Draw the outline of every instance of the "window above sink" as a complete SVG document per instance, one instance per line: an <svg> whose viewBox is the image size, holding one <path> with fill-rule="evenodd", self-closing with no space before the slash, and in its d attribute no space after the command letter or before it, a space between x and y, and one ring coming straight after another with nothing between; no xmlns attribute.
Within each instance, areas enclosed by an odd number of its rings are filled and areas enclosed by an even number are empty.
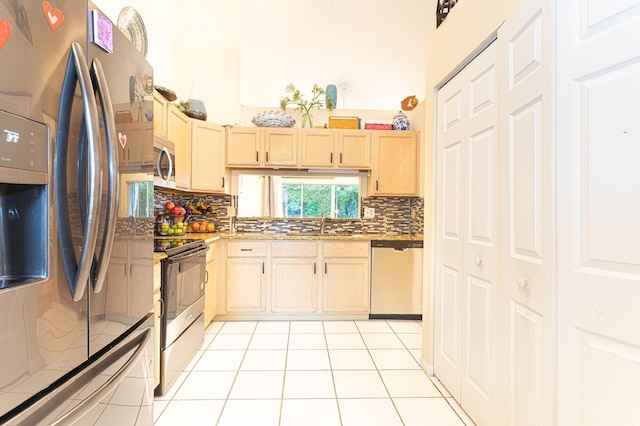
<svg viewBox="0 0 640 426"><path fill-rule="evenodd" d="M353 219L359 219L362 188L364 180L360 174L346 175L342 174L338 175L298 172L276 172L272 173L245 171L237 171L234 180L238 198L238 217L302 218L318 218L323 217Z"/></svg>

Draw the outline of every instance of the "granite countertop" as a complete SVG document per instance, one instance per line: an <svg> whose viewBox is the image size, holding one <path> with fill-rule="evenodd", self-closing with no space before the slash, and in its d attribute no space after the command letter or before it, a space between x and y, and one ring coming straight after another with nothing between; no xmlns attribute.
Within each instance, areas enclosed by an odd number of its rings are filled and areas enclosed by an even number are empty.
<svg viewBox="0 0 640 426"><path fill-rule="evenodd" d="M187 238L200 239L206 240L210 242L220 239L257 240L338 240L347 241L398 240L423 241L423 235L400 235L378 234L320 234L314 233L308 234L288 233L290 234L278 233L242 232L236 232L234 233L193 233L187 234Z"/></svg>
<svg viewBox="0 0 640 426"><path fill-rule="evenodd" d="M167 257L166 253L160 252L154 252L154 265L159 263L163 260L162 259L168 258Z"/></svg>
<svg viewBox="0 0 640 426"><path fill-rule="evenodd" d="M401 235L379 234L297 234L246 232L236 232L234 233L189 233L185 235L176 237L169 237L174 239L179 238L186 238L203 240L207 243L211 243L221 239L228 240L327 240L354 241L388 240L386 241L423 241L423 235ZM154 264L160 263L167 255L161 252L154 252Z"/></svg>

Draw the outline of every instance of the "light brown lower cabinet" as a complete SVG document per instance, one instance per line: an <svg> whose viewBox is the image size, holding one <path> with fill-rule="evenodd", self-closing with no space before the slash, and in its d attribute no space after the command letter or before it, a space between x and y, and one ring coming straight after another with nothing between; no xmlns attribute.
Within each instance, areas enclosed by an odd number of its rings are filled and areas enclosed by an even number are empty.
<svg viewBox="0 0 640 426"><path fill-rule="evenodd" d="M219 283L218 296L227 300L217 301L218 314L363 314L369 314L369 287L370 243L366 241L253 241L231 240L221 252L226 254L224 281Z"/></svg>
<svg viewBox="0 0 640 426"><path fill-rule="evenodd" d="M327 313L368 313L370 305L369 254L370 242L342 242L324 241L322 250L323 262L323 273L322 277L323 297L322 310Z"/></svg>
<svg viewBox="0 0 640 426"><path fill-rule="evenodd" d="M271 311L275 313L315 313L318 309L318 242L296 241L290 242L271 242Z"/></svg>
<svg viewBox="0 0 640 426"><path fill-rule="evenodd" d="M266 295L267 287L266 259L267 249L267 242L261 241L239 242L229 241L227 245L226 276L226 313L267 313Z"/></svg>
<svg viewBox="0 0 640 426"><path fill-rule="evenodd" d="M204 320L204 328L206 329L213 320L216 314L215 294L216 288L217 260L217 246L215 242L207 243L208 249L206 256L205 289Z"/></svg>

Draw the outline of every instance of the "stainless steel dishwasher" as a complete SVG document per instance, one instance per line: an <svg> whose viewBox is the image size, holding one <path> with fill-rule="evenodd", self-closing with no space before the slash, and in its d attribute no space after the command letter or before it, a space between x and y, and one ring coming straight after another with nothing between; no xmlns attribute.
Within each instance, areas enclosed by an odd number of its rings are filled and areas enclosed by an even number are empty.
<svg viewBox="0 0 640 426"><path fill-rule="evenodd" d="M423 241L405 240L371 240L371 247L371 308L370 319L422 319L423 245Z"/></svg>

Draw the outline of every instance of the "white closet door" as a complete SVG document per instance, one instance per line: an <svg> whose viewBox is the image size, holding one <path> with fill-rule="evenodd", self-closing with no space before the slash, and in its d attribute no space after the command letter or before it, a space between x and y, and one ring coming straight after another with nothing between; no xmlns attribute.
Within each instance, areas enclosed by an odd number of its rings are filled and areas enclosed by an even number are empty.
<svg viewBox="0 0 640 426"><path fill-rule="evenodd" d="M436 232L435 258L436 258L434 334L434 372L456 400L460 401L462 359L461 346L462 304L461 295L464 284L464 247L465 185L465 173L464 166L466 162L465 139L467 132L467 96L463 71L445 85L438 93L437 139Z"/></svg>
<svg viewBox="0 0 640 426"><path fill-rule="evenodd" d="M499 330L500 344L501 412L501 424L522 426L531 425L547 426L555 424L554 406L555 394L554 310L555 230L552 226L555 195L553 189L553 142L551 130L551 46L550 14L547 6L541 0L524 0L498 31L499 114L500 141L499 148L501 225L500 250Z"/></svg>
<svg viewBox="0 0 640 426"><path fill-rule="evenodd" d="M559 240L558 299L558 425L625 425L640 424L640 82L640 0L584 0L558 3L558 81L558 236Z"/></svg>
<svg viewBox="0 0 640 426"><path fill-rule="evenodd" d="M493 43L440 90L438 95L437 186L436 311L435 352L434 367L436 375L478 424L494 425L497 417L497 345L496 276L497 193L496 64L496 47Z"/></svg>

